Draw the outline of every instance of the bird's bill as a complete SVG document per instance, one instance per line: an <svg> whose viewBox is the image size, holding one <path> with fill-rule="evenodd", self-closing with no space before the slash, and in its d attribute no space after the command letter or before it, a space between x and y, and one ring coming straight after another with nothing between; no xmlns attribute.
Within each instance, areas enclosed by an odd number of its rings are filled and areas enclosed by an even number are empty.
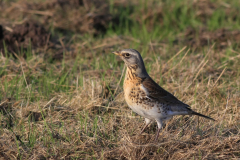
<svg viewBox="0 0 240 160"><path fill-rule="evenodd" d="M114 53L116 55L121 56L120 51L113 51L115 52L111 52Z"/></svg>

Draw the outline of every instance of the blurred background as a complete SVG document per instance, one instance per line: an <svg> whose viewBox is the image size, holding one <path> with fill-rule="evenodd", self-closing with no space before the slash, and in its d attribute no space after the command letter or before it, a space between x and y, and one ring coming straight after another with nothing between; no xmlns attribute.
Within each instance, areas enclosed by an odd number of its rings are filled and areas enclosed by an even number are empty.
<svg viewBox="0 0 240 160"><path fill-rule="evenodd" d="M239 2L236 0L229 1L219 0L190 0L178 1L174 0L164 1L148 0L132 1L122 0L118 1L110 0L72 0L68 1L62 0L49 0L51 1L37 0L32 1L22 0L16 1L2 0L0 9L1 13L0 18L1 22L0 35L1 41L0 45L2 52L6 49L10 52L17 52L21 46L24 51L28 47L31 39L31 45L34 49L44 47L46 52L50 53L49 48L58 50L51 57L57 59L61 57L63 50L67 52L72 52L74 57L75 55L86 50L74 43L83 41L91 37L98 39L102 39L108 44L103 48L113 48L117 42L113 39L111 43L108 43L107 38L115 36L127 44L118 44L118 48L141 48L142 44L151 43L155 46L157 45L161 47L184 45L191 47L191 49L202 49L210 46L215 43L214 48L223 49L231 46L234 50L238 48L238 42L240 38L239 27ZM59 42L59 38L66 43L61 49L56 46ZM4 49L3 40L7 48Z"/></svg>

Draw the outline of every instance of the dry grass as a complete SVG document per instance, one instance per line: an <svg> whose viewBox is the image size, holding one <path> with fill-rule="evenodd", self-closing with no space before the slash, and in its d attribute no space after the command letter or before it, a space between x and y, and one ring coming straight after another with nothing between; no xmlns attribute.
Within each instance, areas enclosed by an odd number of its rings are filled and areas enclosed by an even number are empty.
<svg viewBox="0 0 240 160"><path fill-rule="evenodd" d="M213 159L226 159L239 157L239 146L240 141L239 134L239 90L234 85L238 83L238 79L231 75L239 74L237 70L230 70L218 63L218 59L225 54L215 54L214 50L210 49L204 57L201 53L193 55L185 49L171 61L165 61L144 57L146 64L151 66L150 74L156 81L161 83L165 89L175 94L178 98L191 105L193 109L204 114L209 115L218 121L214 122L196 117L186 117L177 116L168 122L157 143L152 143L156 129L155 123L141 136L137 135L143 124L143 119L136 115L134 115L124 102L122 94L122 88L119 87L113 100L106 85L108 83L112 89L113 93L117 86L121 73L120 68L118 71L108 70L114 74L114 77L105 75L105 80L98 79L98 73L102 71L98 70L90 71L88 70L83 72L82 81L82 86L77 85L78 78L74 80L69 93L54 93L47 98L40 96L38 92L33 93L33 96L39 97L40 101L32 102L29 101L28 93L20 93L27 96L25 100L21 98L17 101L12 99L3 99L0 104L2 112L1 119L2 123L1 134L1 145L2 155L6 158L39 159L42 157L60 159L74 158L86 159L92 157L107 159L177 159L202 158ZM22 62L20 66L19 61L10 63L7 67L10 71L16 68L23 71L19 74L24 74L28 73L31 67L34 71L34 76L40 74L37 70L44 64L42 58L33 58L36 62ZM148 53L152 54L160 52L165 55L164 49L159 50L155 49L153 50L149 47ZM0 79L9 78L9 80L20 73L12 73L7 76ZM22 77L22 81L18 85L29 82L23 80L28 77ZM64 62L71 68L71 60ZM4 57L1 57L1 63L4 63ZM37 68L32 67L37 63L39 64ZM4 93L4 86L2 85L2 93ZM75 77L80 78L79 72ZM30 88L31 84L26 86ZM6 123L10 123L10 118L12 125Z"/></svg>
<svg viewBox="0 0 240 160"><path fill-rule="evenodd" d="M22 52L21 48L16 51L9 50L3 45L0 52L0 148L0 156L4 159L240 159L240 117L239 113L240 101L240 55L238 47L234 47L236 38L230 31L220 35L218 31L203 31L207 34L212 33L212 43L198 49L190 48L179 43L174 43L176 39L183 37L190 30L185 30L175 35L171 43L166 43L171 40L149 38L143 39L144 31L139 30L139 37L127 33L119 36L109 33L102 38L80 34L68 35L64 38L48 39L47 45L26 47ZM144 119L132 112L125 103L122 90L123 74L123 62L112 55L111 51L130 47L139 50L142 54L147 70L155 81L178 98L191 106L193 110L210 116L216 120L215 122L195 116L176 116L167 122L159 137L158 142L152 143L156 130L155 122L140 136L138 134L143 126ZM154 14L158 18L167 13L163 10L148 9L152 7L141 7L136 9L139 13L134 12L130 15L143 25L147 23L146 27L148 32L156 28ZM208 12L202 12L201 7L197 7L199 16L205 17L213 15L216 5L225 4L220 2L213 5L210 1ZM201 38L192 34L184 40L188 41L189 37L200 42ZM85 8L89 12L84 1L71 1L68 5L76 4L72 2L84 2L80 7ZM226 34L224 40L224 47L216 40ZM198 1L193 3L204 6L209 1ZM95 29L91 28L90 34L99 33ZM53 3L47 2L42 6L46 5L49 9ZM65 18L61 23L49 18L62 26L66 20ZM57 14L58 5L51 11ZM16 7L18 3L22 4L22 2L14 2L12 8ZM143 15L144 21L139 20L140 12ZM128 6L126 1L121 1L124 7ZM56 55L56 48L62 50ZM147 6L154 6L154 2L146 5ZM132 28L132 32L136 32L137 28ZM170 27L162 32L167 33ZM169 36L173 36L174 32L170 32ZM76 6L73 11L79 10ZM48 30L49 34L55 33ZM174 4L170 9L174 10ZM120 3L114 2L116 6ZM68 16L73 13L69 11ZM49 13L45 11L41 13ZM10 17L14 15L6 15Z"/></svg>

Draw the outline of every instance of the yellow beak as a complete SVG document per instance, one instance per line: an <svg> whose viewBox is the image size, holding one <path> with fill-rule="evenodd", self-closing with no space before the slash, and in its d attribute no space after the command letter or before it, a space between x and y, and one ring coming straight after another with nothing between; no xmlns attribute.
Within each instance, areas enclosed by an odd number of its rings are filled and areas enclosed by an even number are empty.
<svg viewBox="0 0 240 160"><path fill-rule="evenodd" d="M120 51L113 51L115 52L111 52L114 53L116 55L121 56Z"/></svg>

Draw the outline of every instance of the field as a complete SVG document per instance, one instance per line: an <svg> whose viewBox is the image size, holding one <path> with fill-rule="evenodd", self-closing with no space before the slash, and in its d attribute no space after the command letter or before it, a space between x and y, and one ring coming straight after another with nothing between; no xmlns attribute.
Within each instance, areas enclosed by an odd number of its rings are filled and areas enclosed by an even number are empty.
<svg viewBox="0 0 240 160"><path fill-rule="evenodd" d="M36 0L32 1L24 0L1 0L0 5L0 154L1 159L130 159L134 160L163 159L240 159L240 18L239 14L240 6L239 0L158 0L130 0ZM183 102L189 104L193 110L216 119L216 122L196 116L177 116L166 122L157 142L153 142L156 131L156 123L152 123L142 135L138 135L144 124L144 119L132 111L125 102L123 95L124 63L110 52L127 48L134 48L142 54L148 73L156 82Z"/></svg>

